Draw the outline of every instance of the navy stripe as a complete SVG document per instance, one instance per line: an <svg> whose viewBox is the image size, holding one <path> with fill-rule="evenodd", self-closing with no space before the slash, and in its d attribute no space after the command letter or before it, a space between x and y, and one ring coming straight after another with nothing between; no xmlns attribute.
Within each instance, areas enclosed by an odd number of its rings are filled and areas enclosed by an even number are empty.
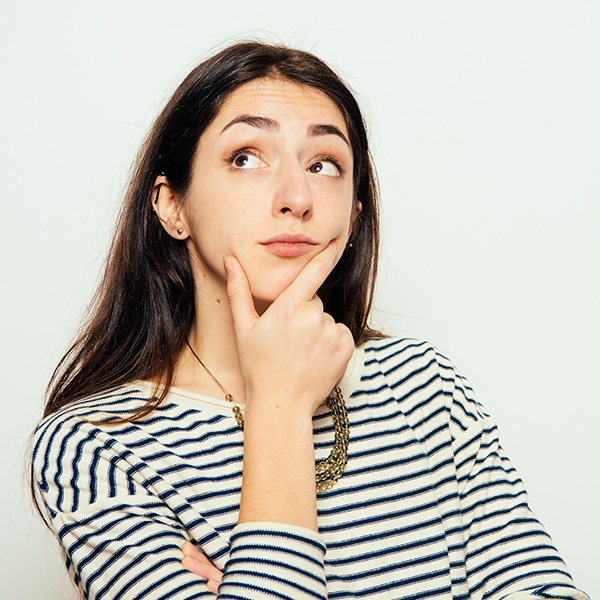
<svg viewBox="0 0 600 600"><path fill-rule="evenodd" d="M190 599L211 597L204 583L181 567L180 543L189 538L226 574L219 598L255 597L340 599L431 598L466 600L475 595L498 600L510 590L524 589L534 598L584 597L577 593L549 537L529 509L523 483L499 444L497 427L476 400L470 386L447 359L424 341L383 338L370 341L362 350L363 363L354 367L354 389L344 389L350 423L348 466L334 488L317 495L318 534L283 524L238 524L243 459L243 437L228 409L205 404L200 397L194 405L173 393L149 415L132 423L109 425L106 420L134 413L152 396L153 387L143 383L118 388L74 404L45 420L37 430L34 445L34 473L54 527L65 550L65 564L87 597L106 600ZM313 418L316 460L333 447L333 423L325 406Z"/></svg>

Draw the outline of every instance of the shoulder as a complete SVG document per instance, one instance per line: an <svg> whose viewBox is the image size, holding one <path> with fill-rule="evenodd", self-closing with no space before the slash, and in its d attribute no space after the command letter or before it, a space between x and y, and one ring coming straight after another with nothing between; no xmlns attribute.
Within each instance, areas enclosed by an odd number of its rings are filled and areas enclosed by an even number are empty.
<svg viewBox="0 0 600 600"><path fill-rule="evenodd" d="M90 490L91 498L95 497L95 479L91 476L100 468L110 470L118 461L119 449L114 434L116 430L111 421L121 421L132 415L146 404L151 395L150 385L145 384L133 384L112 389L101 394L77 401L46 417L36 428L33 438L32 465L33 476L51 514L56 509L64 509L68 503L73 510L77 505L82 486ZM132 426L120 424L117 428L122 429Z"/></svg>
<svg viewBox="0 0 600 600"><path fill-rule="evenodd" d="M43 420L34 433L32 463L34 481L51 515L57 512L74 512L83 506L103 501L152 493L163 469L177 473L188 458L204 465L218 451L226 452L231 448L239 448L238 429L230 412L226 415L189 401L181 401L179 395L170 391L165 400L144 417L131 419L155 394L154 385L143 382L136 382L71 404Z"/></svg>
<svg viewBox="0 0 600 600"><path fill-rule="evenodd" d="M358 393L366 395L379 394L385 390L392 395L407 418L415 426L430 421L434 415L445 415L453 437L457 437L475 423L490 417L476 399L474 391L468 381L445 355L429 342L410 338L391 338L376 338L369 340L361 347L364 357L364 366Z"/></svg>
<svg viewBox="0 0 600 600"><path fill-rule="evenodd" d="M362 346L365 356L365 365L380 364L385 371L395 370L408 363L419 363L420 359L436 353L435 348L428 342L410 338L379 337L368 340Z"/></svg>
<svg viewBox="0 0 600 600"><path fill-rule="evenodd" d="M147 403L150 397L148 386L141 383L137 385L127 385L118 387L97 395L74 402L64 407L43 419L34 432L34 461L43 447L52 446L58 440L64 441L64 438L76 436L78 431L88 429L87 425L125 419L133 414Z"/></svg>
<svg viewBox="0 0 600 600"><path fill-rule="evenodd" d="M432 345L427 341L408 338L374 338L369 340L361 347L364 353L364 363L367 374L362 378L366 380L380 374L388 378L390 384L393 389L401 386L421 374L429 375L444 382L454 380L456 376L456 371L450 360L443 355Z"/></svg>

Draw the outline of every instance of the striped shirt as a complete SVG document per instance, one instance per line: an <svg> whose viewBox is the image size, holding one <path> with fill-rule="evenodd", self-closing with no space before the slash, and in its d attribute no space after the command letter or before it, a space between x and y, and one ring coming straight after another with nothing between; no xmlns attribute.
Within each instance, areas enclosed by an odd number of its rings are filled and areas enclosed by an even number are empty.
<svg viewBox="0 0 600 600"><path fill-rule="evenodd" d="M73 404L46 418L36 431L33 460L36 480L53 528L64 551L66 566L84 598L100 600L179 600L212 597L202 580L182 567L180 546L187 539L198 545L224 574L218 598L365 599L435 598L474 599L568 598L586 600L588 596L576 589L551 540L528 507L524 485L499 444L496 424L475 399L469 384L445 357L425 342L387 338L372 340L356 350L340 386L348 407L350 430L348 464L342 477L331 490L317 494L318 533L280 523L238 523L244 439L227 402L173 388L153 414L132 423L113 425L94 424L107 418L128 416L145 404L153 386L140 381ZM326 405L320 406L313 419L316 461L326 458L333 444L333 424Z"/></svg>

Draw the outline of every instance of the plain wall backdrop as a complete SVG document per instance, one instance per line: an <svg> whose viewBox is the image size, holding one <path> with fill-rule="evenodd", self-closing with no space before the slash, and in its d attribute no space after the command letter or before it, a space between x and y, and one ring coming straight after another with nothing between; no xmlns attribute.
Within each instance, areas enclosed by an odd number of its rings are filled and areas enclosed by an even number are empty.
<svg viewBox="0 0 600 600"><path fill-rule="evenodd" d="M393 334L430 339L468 376L480 399L499 424L503 444L526 483L533 509L550 532L580 588L600 598L599 452L600 216L600 3L596 1L329 1L178 1L5 2L0 7L0 123L2 191L1 308L3 417L0 421L0 524L0 597L4 600L73 599L55 543L30 507L25 481L27 439L41 413L43 392L52 370L75 331L98 278L134 154L157 111L189 69L223 43L249 37L286 42L317 53L345 76L360 98L368 120L382 191L384 242L374 323Z"/></svg>

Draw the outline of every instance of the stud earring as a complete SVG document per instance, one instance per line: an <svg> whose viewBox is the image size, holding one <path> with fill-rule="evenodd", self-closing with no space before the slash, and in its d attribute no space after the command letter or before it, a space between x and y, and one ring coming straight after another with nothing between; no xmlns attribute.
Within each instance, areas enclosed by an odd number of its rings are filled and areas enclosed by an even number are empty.
<svg viewBox="0 0 600 600"><path fill-rule="evenodd" d="M178 235L182 235L182 234L184 230L182 229L177 229L177 233Z"/></svg>

